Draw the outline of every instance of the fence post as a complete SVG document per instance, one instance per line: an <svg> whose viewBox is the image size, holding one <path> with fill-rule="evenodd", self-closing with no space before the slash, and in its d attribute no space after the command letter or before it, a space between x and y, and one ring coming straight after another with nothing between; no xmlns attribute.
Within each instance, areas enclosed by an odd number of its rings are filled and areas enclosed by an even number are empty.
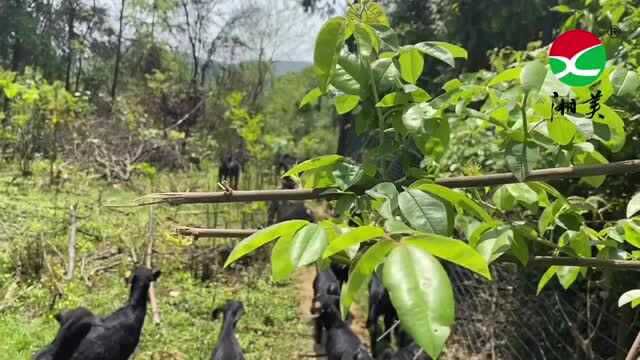
<svg viewBox="0 0 640 360"><path fill-rule="evenodd" d="M70 205L69 218L69 224L68 247L68 258L66 280L72 280L74 275L75 270L76 250L77 219L77 203L71 206Z"/></svg>
<svg viewBox="0 0 640 360"><path fill-rule="evenodd" d="M152 269L152 259L153 249L155 237L155 225L154 206L149 206L149 223L148 228L147 247L145 255L145 264L147 268ZM156 299L154 283L152 282L149 288L149 300L152 308L153 320L154 324L160 324L160 315Z"/></svg>

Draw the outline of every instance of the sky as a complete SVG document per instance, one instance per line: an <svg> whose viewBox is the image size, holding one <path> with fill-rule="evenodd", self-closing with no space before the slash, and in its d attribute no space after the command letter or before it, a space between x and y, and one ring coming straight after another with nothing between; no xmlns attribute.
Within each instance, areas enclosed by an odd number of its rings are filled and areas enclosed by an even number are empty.
<svg viewBox="0 0 640 360"><path fill-rule="evenodd" d="M265 38L266 55L277 61L297 61L312 62L315 38L326 18L326 14L305 14L298 0L204 0L212 3L219 2L215 9L218 17L214 23L222 23L225 16L244 6L255 6L261 9L261 13L255 23L249 22L245 25L246 29L241 33L246 37L248 42L254 42L257 47L258 40ZM115 28L121 0L95 0L98 6L103 6L107 8ZM188 44L184 36L168 36L165 40L180 50L189 51ZM212 23L207 30L212 39L221 28ZM183 20L180 16L172 20L177 23ZM255 58L255 54L246 54L246 56ZM344 0L336 1L341 4ZM93 0L84 0L88 2L93 2ZM137 14L128 14L134 16Z"/></svg>

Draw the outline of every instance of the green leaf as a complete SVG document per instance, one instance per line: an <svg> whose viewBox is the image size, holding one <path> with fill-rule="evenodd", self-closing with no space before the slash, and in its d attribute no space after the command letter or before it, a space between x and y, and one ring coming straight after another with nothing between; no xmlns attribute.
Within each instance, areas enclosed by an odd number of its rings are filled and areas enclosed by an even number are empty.
<svg viewBox="0 0 640 360"><path fill-rule="evenodd" d="M561 201L562 203L566 203L567 201L565 197L557 190L551 186L543 182L528 182L527 185L536 191L543 191L553 196L557 199Z"/></svg>
<svg viewBox="0 0 640 360"><path fill-rule="evenodd" d="M380 39L377 34L375 30L370 26L366 24L362 23L356 23L354 35L358 43L358 48L361 54L365 57L369 57L374 50L377 54L380 49Z"/></svg>
<svg viewBox="0 0 640 360"><path fill-rule="evenodd" d="M384 229L374 226L363 226L354 229L340 236L330 243L323 254L323 258L327 258L341 251L343 251L355 245L384 236Z"/></svg>
<svg viewBox="0 0 640 360"><path fill-rule="evenodd" d="M429 119L438 118L439 116L439 112L427 103L422 103L411 106L405 113L402 118L403 123L406 128L411 132L417 132L422 129L425 121Z"/></svg>
<svg viewBox="0 0 640 360"><path fill-rule="evenodd" d="M480 243L476 247L477 251L485 258L488 263L492 263L509 250L513 241L514 235L513 231L507 227L502 227L484 233L481 237Z"/></svg>
<svg viewBox="0 0 640 360"><path fill-rule="evenodd" d="M432 99L431 95L430 95L423 89L412 84L405 84L404 86L403 84L403 89L404 93L409 94L414 102L418 103L421 102L426 102Z"/></svg>
<svg viewBox="0 0 640 360"><path fill-rule="evenodd" d="M552 205L546 208L541 215L538 222L538 231L540 235L544 235L544 234L551 225L554 224L556 218L565 205L561 200L556 200Z"/></svg>
<svg viewBox="0 0 640 360"><path fill-rule="evenodd" d="M337 155L325 155L327 156L322 156L312 159L303 162L295 166L284 174L283 176L297 176L301 173L307 171L321 168L338 164L344 160L343 156Z"/></svg>
<svg viewBox="0 0 640 360"><path fill-rule="evenodd" d="M376 107L386 108L387 107L392 107L398 105L402 105L407 104L409 100L409 96L402 92L395 92L388 94L381 99L376 105Z"/></svg>
<svg viewBox="0 0 640 360"><path fill-rule="evenodd" d="M468 59L468 52L463 48L459 46L450 43L437 41L428 41L427 44L430 44L441 48L444 49L450 53L453 58L457 58Z"/></svg>
<svg viewBox="0 0 640 360"><path fill-rule="evenodd" d="M633 95L640 86L640 79L635 71L630 71L623 68L619 67L611 74L610 79L613 86L616 92L616 96L622 96Z"/></svg>
<svg viewBox="0 0 640 360"><path fill-rule="evenodd" d="M577 165L594 165L607 164L608 162L606 158L600 153L596 151L586 152L579 153L574 156L574 163ZM600 187L604 182L607 176L593 176L591 177L585 177L581 178L581 182L584 182L595 188Z"/></svg>
<svg viewBox="0 0 640 360"><path fill-rule="evenodd" d="M451 331L451 326L455 320L455 307L452 286L446 272L438 260L418 247L410 245L401 245L392 250L384 264L383 271L383 282L385 287L389 292L391 301L398 314L399 319L403 327L416 342L421 347L433 358L438 358Z"/></svg>
<svg viewBox="0 0 640 360"><path fill-rule="evenodd" d="M640 299L640 290L631 290L626 292L622 295L621 296L618 301L618 306L621 307L629 303L631 303L639 299Z"/></svg>
<svg viewBox="0 0 640 360"><path fill-rule="evenodd" d="M291 236L301 228L310 223L305 220L290 220L270 226L264 229L260 230L238 243L228 257L224 265L225 268L239 259L249 254L268 243L282 237Z"/></svg>
<svg viewBox="0 0 640 360"><path fill-rule="evenodd" d="M491 80L488 84L489 87L494 86L503 83L511 81L518 80L522 71L522 67L516 67L518 68L513 68L505 70L500 73Z"/></svg>
<svg viewBox="0 0 640 360"><path fill-rule="evenodd" d="M497 208L503 211L509 211L514 208L516 204L516 200L514 196L508 190L505 186L502 186L497 189L492 198L493 203L495 204Z"/></svg>
<svg viewBox="0 0 640 360"><path fill-rule="evenodd" d="M338 114L342 115L347 113L351 111L356 107L357 107L360 101L360 97L355 95L342 95L336 97L335 105L337 110Z"/></svg>
<svg viewBox="0 0 640 360"><path fill-rule="evenodd" d="M419 190L409 189L399 195L398 200L402 213L412 227L423 232L434 233L444 235L448 235L449 231L448 212L444 204L438 199Z"/></svg>
<svg viewBox="0 0 640 360"><path fill-rule="evenodd" d="M509 168L519 181L524 181L526 177L534 167L539 158L539 151L537 147L529 143L526 148L527 163L527 167L525 170L525 165L522 160L525 149L524 145L519 143L514 143L507 146L506 153L506 160Z"/></svg>
<svg viewBox="0 0 640 360"><path fill-rule="evenodd" d="M406 243L415 246L439 258L446 260L475 272L491 280L491 275L486 260L474 249L464 242L456 239L433 234L419 234L402 240Z"/></svg>
<svg viewBox="0 0 640 360"><path fill-rule="evenodd" d="M320 83L320 88L322 92L326 92L330 80L334 72L341 51L344 45L344 35L346 27L345 17L335 17L326 22L320 31L316 40L314 56L314 72Z"/></svg>
<svg viewBox="0 0 640 360"><path fill-rule="evenodd" d="M541 294L540 293L547 284L553 277L557 272L559 267L557 266L551 266L543 275L538 284L537 291L537 295Z"/></svg>
<svg viewBox="0 0 640 360"><path fill-rule="evenodd" d="M530 205L536 204L538 201L538 194L533 190L526 184L522 183L518 183L516 184L508 184L504 186L513 196L516 200L525 204Z"/></svg>
<svg viewBox="0 0 640 360"><path fill-rule="evenodd" d="M452 80L446 82L442 88L444 89L446 93L450 93L458 89L463 86L463 84L460 80L456 79L452 79Z"/></svg>
<svg viewBox="0 0 640 360"><path fill-rule="evenodd" d="M12 99L16 97L23 89L23 87L19 84L14 83L10 83L5 87L4 88L4 92L7 99Z"/></svg>
<svg viewBox="0 0 640 360"><path fill-rule="evenodd" d="M461 56L466 54L466 52L463 48L455 47L458 49L462 49L463 53L456 49L456 54L460 56L455 56L450 50L443 46L438 42L423 42L415 45L415 49L416 48L425 54L438 59L444 62L453 67L455 66L455 57L462 57L466 59L466 56Z"/></svg>
<svg viewBox="0 0 640 360"><path fill-rule="evenodd" d="M392 240L382 240L369 248L356 263L353 269L349 275L349 278L341 294L341 306L343 316L347 314L353 302L357 295L364 286L369 283L370 278L377 267L384 262L388 253L392 250L395 244Z"/></svg>
<svg viewBox="0 0 640 360"><path fill-rule="evenodd" d="M334 72L330 80L330 84L338 90L346 94L351 95L359 96L362 92L362 88L360 83L349 73L340 65L336 65Z"/></svg>
<svg viewBox="0 0 640 360"><path fill-rule="evenodd" d="M563 146L570 144L576 134L577 130L577 126L572 122L562 116L555 116L552 120L548 122L548 130L549 134L554 141L558 144Z"/></svg>
<svg viewBox="0 0 640 360"><path fill-rule="evenodd" d="M564 289L568 289L577 279L577 278L580 273L580 267L568 266L558 266L556 274L560 283Z"/></svg>
<svg viewBox="0 0 640 360"><path fill-rule="evenodd" d="M553 11L561 13L569 13L576 12L574 11L576 10L572 9L566 5L558 5L551 8L551 11Z"/></svg>
<svg viewBox="0 0 640 360"><path fill-rule="evenodd" d="M401 73L402 78L406 81L412 84L415 84L422 74L424 69L424 60L423 56L420 51L414 48L413 48L400 52L399 60Z"/></svg>
<svg viewBox="0 0 640 360"><path fill-rule="evenodd" d="M410 235L415 233L416 231L408 226L403 222L399 220L395 219L388 219L385 223L384 227L386 232L392 235L403 234Z"/></svg>
<svg viewBox="0 0 640 360"><path fill-rule="evenodd" d="M369 25L379 25L389 27L390 25L389 21L385 13L383 8L379 4L369 1L365 1L367 2L355 3L350 6L347 14L347 18L352 21L361 21Z"/></svg>
<svg viewBox="0 0 640 360"><path fill-rule="evenodd" d="M435 118L425 122L423 125L423 132L412 134L416 145L422 154L438 162L446 152L449 146L451 133L449 121L444 118Z"/></svg>
<svg viewBox="0 0 640 360"><path fill-rule="evenodd" d="M513 254L520 262L523 266L527 265L529 258L529 250L527 242L526 237L521 235L521 232L515 229L513 241L511 245L511 251Z"/></svg>
<svg viewBox="0 0 640 360"><path fill-rule="evenodd" d="M474 248L477 248L477 246L480 242L482 240L482 236L489 231L495 229L498 225L498 223L492 223L483 223L476 227L468 238L469 245Z"/></svg>
<svg viewBox="0 0 640 360"><path fill-rule="evenodd" d="M548 70L546 66L538 60L527 63L522 70L520 77L521 83L525 91L539 90L544 82L547 75Z"/></svg>
<svg viewBox="0 0 640 360"><path fill-rule="evenodd" d="M630 201L627 206L626 215L627 218L630 218L640 211L640 192L634 195Z"/></svg>
<svg viewBox="0 0 640 360"><path fill-rule="evenodd" d="M302 100L299 106L299 108L303 108L305 106L309 104L315 103L323 94L321 90L318 88L314 88L306 94L304 98Z"/></svg>
<svg viewBox="0 0 640 360"><path fill-rule="evenodd" d="M605 117L602 120L598 114L593 117L593 122L595 137L608 147L613 152L619 152L624 146L626 140L626 136L624 128L624 122L616 112L616 111L606 105L602 104L601 106L600 113Z"/></svg>
<svg viewBox="0 0 640 360"><path fill-rule="evenodd" d="M473 215L486 222L491 222L495 221L484 209L484 208L468 197L465 194L448 188L434 183L417 182L410 187L430 193L450 202L452 204L463 209Z"/></svg>
<svg viewBox="0 0 640 360"><path fill-rule="evenodd" d="M272 276L275 281L280 281L285 279L296 269L311 264L320 258L328 243L327 233L322 226L311 223L300 230L292 237L284 237L279 239L272 251Z"/></svg>
<svg viewBox="0 0 640 360"><path fill-rule="evenodd" d="M624 235L625 241L637 248L640 248L640 228L632 223L633 222L625 222L623 226L624 226Z"/></svg>

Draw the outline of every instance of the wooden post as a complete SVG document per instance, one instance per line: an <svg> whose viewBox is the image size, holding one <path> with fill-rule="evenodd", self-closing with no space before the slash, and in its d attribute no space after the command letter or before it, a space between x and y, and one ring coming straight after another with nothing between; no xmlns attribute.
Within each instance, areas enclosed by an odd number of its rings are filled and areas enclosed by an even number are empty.
<svg viewBox="0 0 640 360"><path fill-rule="evenodd" d="M639 332L635 339L633 344L625 360L637 360L640 352L640 332Z"/></svg>
<svg viewBox="0 0 640 360"><path fill-rule="evenodd" d="M149 206L149 222L146 254L145 255L145 264L150 270L152 267L152 259L153 249L155 237L155 227L154 206ZM154 324L160 324L160 315L157 303L155 292L154 283L150 283L149 294L150 303L152 308L153 320Z"/></svg>
<svg viewBox="0 0 640 360"><path fill-rule="evenodd" d="M77 203L71 206L70 205L69 218L69 224L68 247L68 253L67 274L65 278L67 280L72 280L74 275L75 268L76 250L77 219Z"/></svg>

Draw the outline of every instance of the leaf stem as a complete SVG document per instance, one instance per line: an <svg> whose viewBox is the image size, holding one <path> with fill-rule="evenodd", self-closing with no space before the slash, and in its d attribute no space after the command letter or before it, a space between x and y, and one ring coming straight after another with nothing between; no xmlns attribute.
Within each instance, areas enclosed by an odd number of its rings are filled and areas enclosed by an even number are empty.
<svg viewBox="0 0 640 360"><path fill-rule="evenodd" d="M522 108L523 128L523 148L522 159L521 163L523 164L523 174L522 181L525 181L529 174L529 170L527 152L528 137L529 133L528 128L528 123L526 111L527 103L528 101L529 91L526 91L524 97Z"/></svg>
<svg viewBox="0 0 640 360"><path fill-rule="evenodd" d="M376 86L374 74L373 70L369 61L367 61L365 65L368 67L369 73L369 80L372 91L374 98L374 106L376 110L376 115L378 119L378 125L380 134L379 139L380 143L379 146L382 147L384 140L384 133L385 129L384 127L385 119L380 108L376 106L380 100L378 90ZM382 155L380 158L380 171L384 179L385 175L384 162L384 158ZM360 59L360 63L363 64L362 54L359 54Z"/></svg>

